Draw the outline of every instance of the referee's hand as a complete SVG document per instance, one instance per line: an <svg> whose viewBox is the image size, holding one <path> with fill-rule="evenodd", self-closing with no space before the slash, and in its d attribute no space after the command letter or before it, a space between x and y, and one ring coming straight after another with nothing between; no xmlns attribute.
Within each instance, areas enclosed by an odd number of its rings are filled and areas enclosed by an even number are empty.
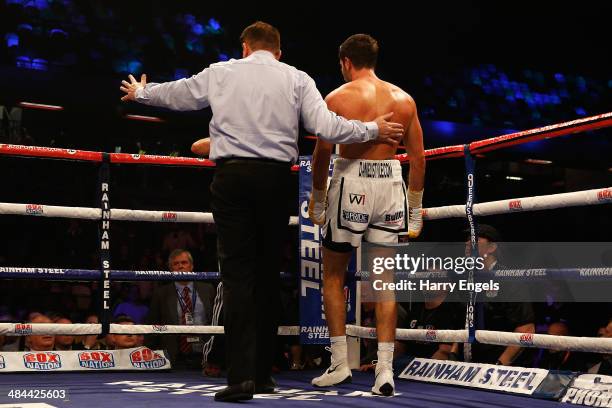
<svg viewBox="0 0 612 408"><path fill-rule="evenodd" d="M399 144L403 137L405 132L404 127L402 124L386 121L390 118L395 114L391 112L384 115L378 117L373 121L377 123L379 131L377 141L383 143L394 145Z"/></svg>
<svg viewBox="0 0 612 408"><path fill-rule="evenodd" d="M146 83L146 74L142 74L141 77L140 82L137 82L135 78L130 74L128 78L131 79L129 83L123 79L120 90L126 93L121 99L123 101L134 101L136 98L135 94L137 89L145 87Z"/></svg>

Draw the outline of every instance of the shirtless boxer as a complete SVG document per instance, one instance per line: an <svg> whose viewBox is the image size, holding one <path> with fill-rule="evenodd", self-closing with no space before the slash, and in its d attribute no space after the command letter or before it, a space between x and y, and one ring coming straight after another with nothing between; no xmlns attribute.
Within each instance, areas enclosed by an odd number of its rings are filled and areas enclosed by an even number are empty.
<svg viewBox="0 0 612 408"><path fill-rule="evenodd" d="M312 385L324 387L351 381L351 373L347 361L347 347L345 327L346 311L343 290L345 273L354 247L359 247L362 237L371 242L397 243L397 233L408 232L411 238L417 237L422 229L421 211L425 168L422 133L414 100L400 88L377 78L375 71L379 44L370 35L358 34L350 37L340 46L339 55L342 74L347 83L329 94L326 99L329 109L347 118L369 120L385 112L395 112L391 119L405 126L404 142L410 159L410 168L407 191L402 179L400 162L394 159L397 147L373 142L340 145L340 158L336 159L326 199L328 168L333 145L318 139L313 157L313 187L308 213L313 222L323 226L323 286L325 313L329 328L331 343L331 366L320 376L312 380ZM392 363L395 335L397 309L394 301L385 300L376 303L376 321L378 337L378 360L375 372L376 378L372 393L388 396L394 394Z"/></svg>

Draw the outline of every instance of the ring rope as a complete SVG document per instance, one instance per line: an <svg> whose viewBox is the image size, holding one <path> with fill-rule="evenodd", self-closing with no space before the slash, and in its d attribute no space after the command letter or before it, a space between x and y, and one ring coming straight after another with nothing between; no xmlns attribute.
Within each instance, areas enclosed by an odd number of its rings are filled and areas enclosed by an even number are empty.
<svg viewBox="0 0 612 408"><path fill-rule="evenodd" d="M612 203L612 186L603 188L564 193L516 198L474 204L474 215L481 216L520 212L525 212L588 205L596 205L608 203ZM44 205L38 204L9 203L2 202L0 206L0 214L69 218L99 220L102 215L102 209L96 208ZM157 211L122 209L111 209L111 220L124 221L169 222L194 223L214 223L213 213L203 212ZM423 209L423 217L427 219L465 218L465 204L427 208ZM297 225L299 220L297 216L291 216L288 225Z"/></svg>
<svg viewBox="0 0 612 408"><path fill-rule="evenodd" d="M606 353L612 353L612 338L561 336L539 334L477 330L476 337L478 342L484 344L506 346L513 345L518 346L583 352ZM0 323L0 335L22 336L29 335L96 335L101 333L101 324L69 324L35 323L30 324L16 323ZM149 325L132 325L110 324L110 333L139 335L150 334L224 334L224 326ZM468 330L396 329L396 340L451 343L456 342L463 343L467 341L468 335ZM364 327L352 325L346 325L346 334L351 337L376 339L376 329L371 327ZM300 326L279 326L278 335L291 336L300 335Z"/></svg>
<svg viewBox="0 0 612 408"><path fill-rule="evenodd" d="M474 153L482 153L524 143L582 132L604 128L612 126L612 112L546 126L475 141L469 144L469 152ZM103 153L90 151L46 147L0 144L0 154L9 155L63 159L96 162L102 162ZM201 167L215 167L215 163L207 159L156 155L145 155L122 153L110 153L110 162L120 164L146 164L180 166ZM464 145L455 145L425 150L425 157L430 160L464 156ZM395 156L401 163L409 160L408 154L400 154ZM292 170L298 171L300 166L293 166Z"/></svg>

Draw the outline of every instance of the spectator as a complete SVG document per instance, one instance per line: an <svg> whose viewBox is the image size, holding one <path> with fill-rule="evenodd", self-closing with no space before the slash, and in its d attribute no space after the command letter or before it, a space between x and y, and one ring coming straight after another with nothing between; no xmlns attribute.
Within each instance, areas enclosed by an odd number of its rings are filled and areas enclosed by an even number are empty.
<svg viewBox="0 0 612 408"><path fill-rule="evenodd" d="M107 343L111 349L127 349L137 347L139 339L138 340L139 335L129 334L107 334ZM134 325L134 322L129 316L123 315L121 316L117 316L113 322L113 323L117 324L126 325Z"/></svg>
<svg viewBox="0 0 612 408"><path fill-rule="evenodd" d="M600 361L589 369L588 372L593 374L612 375L612 353L610 354L603 354ZM612 338L612 318L610 318L607 325L600 330L601 336L607 338Z"/></svg>
<svg viewBox="0 0 612 408"><path fill-rule="evenodd" d="M398 328L421 329L433 330L448 329L456 330L463 328L465 319L460 303L452 303L447 301L448 292L444 290L438 291L428 291L423 293L425 300L424 302L403 303L398 308ZM425 342L418 342L396 341L396 356L406 354L411 356L443 360L447 360L451 351L452 344L447 343Z"/></svg>
<svg viewBox="0 0 612 408"><path fill-rule="evenodd" d="M479 328L494 331L529 333L535 333L535 317L532 304L527 302L494 302L490 300L477 304L477 316ZM475 362L505 365L532 366L534 354L532 349L527 350L519 346L500 346L477 343L472 345L472 355ZM497 269L504 269L499 262L499 245L502 241L501 235L494 227L482 223L478 227L478 255L484 259L485 270L490 271ZM499 292L503 291L505 296L520 289L508 282L503 282ZM497 296L497 292L487 292L486 296L490 298ZM466 244L466 253L471 249L469 240Z"/></svg>
<svg viewBox="0 0 612 408"><path fill-rule="evenodd" d="M215 290L211 283L199 282L177 281L171 284L160 286L154 291L147 320L150 324L187 325L210 325L212 319ZM170 359L175 367L200 368L202 360L202 343L199 335L187 335L181 336L166 335L162 336L152 336L150 343L151 348L160 346L168 351ZM176 272L193 272L193 259L189 251L182 249L174 249L168 259L168 264L171 271Z"/></svg>
<svg viewBox="0 0 612 408"><path fill-rule="evenodd" d="M71 287L71 293L75 300L75 308L71 310L69 317L74 321L83 321L91 309L92 305L92 292L90 287L86 284L78 284Z"/></svg>
<svg viewBox="0 0 612 408"><path fill-rule="evenodd" d="M55 350L61 351L72 350L74 343L74 336L70 335L55 335ZM59 324L72 324L72 321L70 319L63 317L59 317L53 320L53 322Z"/></svg>
<svg viewBox="0 0 612 408"><path fill-rule="evenodd" d="M196 244L194 239L190 232L180 228L178 224L173 224L170 226L170 230L164 237L162 245L162 249L165 254L181 249L186 250L195 248Z"/></svg>
<svg viewBox="0 0 612 408"><path fill-rule="evenodd" d="M106 342L97 335L88 335L84 336L79 336L75 341L74 350L102 350L107 348ZM94 314L90 314L85 320L85 323L90 324L99 324L99 320L98 316Z"/></svg>
<svg viewBox="0 0 612 408"><path fill-rule="evenodd" d="M14 336L0 335L0 351L19 351L19 336ZM14 318L8 311L3 308L0 312L0 323L9 323L14 322Z"/></svg>
<svg viewBox="0 0 612 408"><path fill-rule="evenodd" d="M586 370L586 365L584 361L577 352L570 351L550 349L540 350L539 356L535 366L540 368L552 370L565 370L577 372L582 372ZM551 324L550 325L546 334L558 336L569 336L570 332L566 323L562 322L556 322Z"/></svg>
<svg viewBox="0 0 612 408"><path fill-rule="evenodd" d="M55 337L50 335L29 335L25 337L25 351L50 351L54 349ZM29 321L29 323L52 323L52 320L47 316L37 312L29 314L33 317Z"/></svg>
<svg viewBox="0 0 612 408"><path fill-rule="evenodd" d="M143 324L149 312L149 308L143 304L140 292L140 286L135 284L131 284L127 300L117 305L114 312L114 316L125 315L130 316L136 324Z"/></svg>

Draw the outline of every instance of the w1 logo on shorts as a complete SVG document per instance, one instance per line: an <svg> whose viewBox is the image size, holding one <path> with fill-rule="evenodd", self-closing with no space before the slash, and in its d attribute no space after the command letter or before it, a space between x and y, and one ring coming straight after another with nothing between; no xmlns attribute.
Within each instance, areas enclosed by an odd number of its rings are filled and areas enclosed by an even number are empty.
<svg viewBox="0 0 612 408"><path fill-rule="evenodd" d="M349 196L350 204L365 205L366 194L359 194L349 193Z"/></svg>

